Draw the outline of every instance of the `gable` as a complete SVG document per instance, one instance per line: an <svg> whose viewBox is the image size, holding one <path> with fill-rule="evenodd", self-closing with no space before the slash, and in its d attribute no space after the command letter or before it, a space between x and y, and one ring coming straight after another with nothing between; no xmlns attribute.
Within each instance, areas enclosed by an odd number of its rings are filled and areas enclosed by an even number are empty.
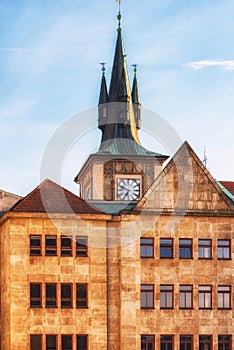
<svg viewBox="0 0 234 350"><path fill-rule="evenodd" d="M135 208L136 211L140 210L153 211L157 210L166 212L201 213L210 213L234 212L234 203L222 190L187 142L185 142L163 170L153 184L142 198Z"/></svg>

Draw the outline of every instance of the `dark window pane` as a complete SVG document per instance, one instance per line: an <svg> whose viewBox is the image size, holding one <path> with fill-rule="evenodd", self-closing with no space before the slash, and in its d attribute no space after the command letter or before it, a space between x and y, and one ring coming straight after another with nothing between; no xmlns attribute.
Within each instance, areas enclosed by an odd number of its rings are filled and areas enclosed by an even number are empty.
<svg viewBox="0 0 234 350"><path fill-rule="evenodd" d="M61 284L61 307L65 308L66 307L70 308L71 306L72 308L72 285L70 284Z"/></svg>
<svg viewBox="0 0 234 350"><path fill-rule="evenodd" d="M141 257L153 257L154 253L153 254L154 250L153 248L154 244L154 239L152 238L141 238L140 241L140 247Z"/></svg>
<svg viewBox="0 0 234 350"><path fill-rule="evenodd" d="M85 284L77 284L76 287L76 304L77 308L82 307L87 307L87 285Z"/></svg>
<svg viewBox="0 0 234 350"><path fill-rule="evenodd" d="M141 335L141 350L154 350L155 339L154 335Z"/></svg>
<svg viewBox="0 0 234 350"><path fill-rule="evenodd" d="M41 350L41 335L30 335L30 350Z"/></svg>
<svg viewBox="0 0 234 350"><path fill-rule="evenodd" d="M56 335L46 335L46 350L57 350L57 339Z"/></svg>
<svg viewBox="0 0 234 350"><path fill-rule="evenodd" d="M57 237L55 236L46 236L45 240L46 248L45 250L45 254L49 256L53 256L57 255Z"/></svg>
<svg viewBox="0 0 234 350"><path fill-rule="evenodd" d="M172 258L173 256L173 240L171 239L160 239L160 258Z"/></svg>
<svg viewBox="0 0 234 350"><path fill-rule="evenodd" d="M77 335L77 350L88 350L88 342L87 335Z"/></svg>
<svg viewBox="0 0 234 350"><path fill-rule="evenodd" d="M41 254L41 236L35 236L31 235L30 238L30 255L33 256L40 256Z"/></svg>
<svg viewBox="0 0 234 350"><path fill-rule="evenodd" d="M56 295L56 291L57 287L56 284L46 284L46 307L56 307L57 305Z"/></svg>
<svg viewBox="0 0 234 350"><path fill-rule="evenodd" d="M87 237L83 236L77 236L76 239L76 256L82 257L82 256L84 257L88 255L88 249L87 251L88 246L87 241Z"/></svg>
<svg viewBox="0 0 234 350"><path fill-rule="evenodd" d="M72 350L72 335L63 335L61 336L62 350Z"/></svg>
<svg viewBox="0 0 234 350"><path fill-rule="evenodd" d="M30 283L30 307L33 308L41 307L41 284Z"/></svg>
<svg viewBox="0 0 234 350"><path fill-rule="evenodd" d="M71 256L72 254L72 238L70 237L61 237L61 256Z"/></svg>

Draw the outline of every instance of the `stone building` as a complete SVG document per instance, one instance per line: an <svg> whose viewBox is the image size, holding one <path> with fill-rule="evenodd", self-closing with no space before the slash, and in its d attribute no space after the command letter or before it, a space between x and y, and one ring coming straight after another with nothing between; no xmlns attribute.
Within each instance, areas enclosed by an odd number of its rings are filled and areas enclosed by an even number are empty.
<svg viewBox="0 0 234 350"><path fill-rule="evenodd" d="M110 86L107 90L104 66L98 108L98 126L103 134L98 152L90 155L74 180L80 184L81 191L80 198L47 179L24 198L13 198L10 206L2 208L0 224L1 278L1 349L6 350L156 350L229 350L233 349L234 320L233 299L234 219L234 199L233 182L217 182L208 171L186 141L171 159L164 155L149 151L141 145L138 134L141 124L141 107L136 70L131 90L122 38L121 17L119 13L119 25Z"/></svg>

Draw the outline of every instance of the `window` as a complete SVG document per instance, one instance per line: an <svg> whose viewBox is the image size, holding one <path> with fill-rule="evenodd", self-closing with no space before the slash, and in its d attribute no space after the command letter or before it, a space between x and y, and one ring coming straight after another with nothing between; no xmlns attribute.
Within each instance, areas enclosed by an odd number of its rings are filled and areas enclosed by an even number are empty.
<svg viewBox="0 0 234 350"><path fill-rule="evenodd" d="M173 258L173 239L160 239L160 258Z"/></svg>
<svg viewBox="0 0 234 350"><path fill-rule="evenodd" d="M229 286L218 286L218 308L221 309L230 309L231 307L231 287Z"/></svg>
<svg viewBox="0 0 234 350"><path fill-rule="evenodd" d="M182 259L191 259L192 257L192 239L179 239L179 257Z"/></svg>
<svg viewBox="0 0 234 350"><path fill-rule="evenodd" d="M199 338L199 350L212 350L212 336L208 335L200 335Z"/></svg>
<svg viewBox="0 0 234 350"><path fill-rule="evenodd" d="M55 335L46 335L46 350L57 350L57 336Z"/></svg>
<svg viewBox="0 0 234 350"><path fill-rule="evenodd" d="M39 283L30 283L30 307L33 308L40 308L42 306L41 297L41 284Z"/></svg>
<svg viewBox="0 0 234 350"><path fill-rule="evenodd" d="M86 335L77 335L77 338L76 336L77 340L76 349L79 350L88 350L88 336Z"/></svg>
<svg viewBox="0 0 234 350"><path fill-rule="evenodd" d="M42 344L41 339L41 335L30 335L30 350L41 350L41 346Z"/></svg>
<svg viewBox="0 0 234 350"><path fill-rule="evenodd" d="M141 335L141 350L154 350L155 348L155 336L153 335Z"/></svg>
<svg viewBox="0 0 234 350"><path fill-rule="evenodd" d="M218 259L230 259L231 257L231 253L230 240L218 240Z"/></svg>
<svg viewBox="0 0 234 350"><path fill-rule="evenodd" d="M57 254L57 237L55 236L46 236L45 239L45 254L48 256L56 256Z"/></svg>
<svg viewBox="0 0 234 350"><path fill-rule="evenodd" d="M174 346L173 348L173 336L171 335L161 335L160 338L160 350L173 350Z"/></svg>
<svg viewBox="0 0 234 350"><path fill-rule="evenodd" d="M180 335L180 350L192 350L193 348L193 336L191 335Z"/></svg>
<svg viewBox="0 0 234 350"><path fill-rule="evenodd" d="M149 258L154 256L154 239L152 238L140 238L140 256L144 258L146 257L150 257Z"/></svg>
<svg viewBox="0 0 234 350"><path fill-rule="evenodd" d="M212 287L210 286L203 285L201 286L200 284L199 289L199 308L202 309L211 309L212 303Z"/></svg>
<svg viewBox="0 0 234 350"><path fill-rule="evenodd" d="M231 350L232 348L232 339L231 335L218 335L218 350Z"/></svg>
<svg viewBox="0 0 234 350"><path fill-rule="evenodd" d="M87 237L83 236L77 236L76 239L76 256L83 257L89 256L88 255L88 250Z"/></svg>
<svg viewBox="0 0 234 350"><path fill-rule="evenodd" d="M61 350L72 350L72 335L62 335L61 338Z"/></svg>
<svg viewBox="0 0 234 350"><path fill-rule="evenodd" d="M87 284L83 284L78 283L80 284L76 284L76 307L79 308L84 308L88 306L87 289Z"/></svg>
<svg viewBox="0 0 234 350"><path fill-rule="evenodd" d="M64 238L62 235L61 240L61 256L72 256L72 237L65 236Z"/></svg>
<svg viewBox="0 0 234 350"><path fill-rule="evenodd" d="M71 308L72 306L72 284L61 284L61 307L64 308Z"/></svg>
<svg viewBox="0 0 234 350"><path fill-rule="evenodd" d="M163 309L172 309L173 307L173 285L161 285L160 288L160 308Z"/></svg>
<svg viewBox="0 0 234 350"><path fill-rule="evenodd" d="M180 308L183 309L191 309L193 306L192 301L193 287L190 285L180 285Z"/></svg>
<svg viewBox="0 0 234 350"><path fill-rule="evenodd" d="M51 307L49 308L57 307L57 285L53 283L53 284L46 283L46 307Z"/></svg>
<svg viewBox="0 0 234 350"><path fill-rule="evenodd" d="M30 235L30 255L33 256L40 256L41 254L41 236L39 235Z"/></svg>
<svg viewBox="0 0 234 350"><path fill-rule="evenodd" d="M154 306L154 285L150 285L142 284L141 287L141 308L153 308Z"/></svg>
<svg viewBox="0 0 234 350"><path fill-rule="evenodd" d="M201 259L211 259L212 257L212 240L199 239L198 242L198 258Z"/></svg>

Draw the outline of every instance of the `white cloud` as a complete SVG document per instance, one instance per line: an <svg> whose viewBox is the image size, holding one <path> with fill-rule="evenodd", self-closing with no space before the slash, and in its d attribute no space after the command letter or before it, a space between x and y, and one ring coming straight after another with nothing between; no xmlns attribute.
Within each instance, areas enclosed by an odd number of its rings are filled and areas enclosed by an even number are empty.
<svg viewBox="0 0 234 350"><path fill-rule="evenodd" d="M206 68L215 67L219 67L227 71L234 71L234 60L202 60L200 61L196 61L185 64L184 66L187 68L195 70L198 70Z"/></svg>

